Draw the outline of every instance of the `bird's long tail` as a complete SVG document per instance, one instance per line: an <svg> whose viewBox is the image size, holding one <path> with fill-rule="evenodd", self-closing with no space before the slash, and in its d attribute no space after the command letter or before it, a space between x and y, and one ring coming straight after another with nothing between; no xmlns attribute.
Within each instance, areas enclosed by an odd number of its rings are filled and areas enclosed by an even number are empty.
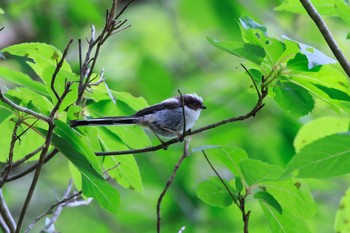
<svg viewBox="0 0 350 233"><path fill-rule="evenodd" d="M74 120L70 121L70 125L71 127L84 126L94 126L113 125L132 124L133 124L137 123L137 119L134 117L102 117L104 118L99 118L80 120Z"/></svg>

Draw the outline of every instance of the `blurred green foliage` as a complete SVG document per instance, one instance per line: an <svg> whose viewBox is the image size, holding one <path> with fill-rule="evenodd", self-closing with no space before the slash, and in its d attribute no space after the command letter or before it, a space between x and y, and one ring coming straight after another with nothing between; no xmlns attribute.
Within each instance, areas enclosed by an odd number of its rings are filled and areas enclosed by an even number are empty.
<svg viewBox="0 0 350 233"><path fill-rule="evenodd" d="M271 37L279 39L283 36L311 45L326 54L331 55L330 51L306 13L300 10L295 1L261 0L257 1L221 0L204 0L200 1L180 0L137 1L123 14L132 27L112 37L102 49L95 72L99 73L103 67L108 86L117 93L127 92L144 97L150 105L177 94L177 88L184 93L195 92L202 96L208 109L203 112L195 127L200 127L216 121L248 112L254 105L257 98L249 78L240 65L243 60L217 49L208 42L207 37L218 39L222 41L238 41L241 37L239 17L247 16L266 26ZM244 148L250 158L269 164L277 172L288 163L296 152L293 146L293 140L297 150L302 149L304 142L301 137L316 140L321 137L305 131L298 134L298 140L294 141L298 131L303 124L323 116L349 116L342 111L350 105L335 106L316 99L313 111L301 119L280 108L275 102L285 94L280 88L284 85L293 93L294 84L275 84L275 96L265 99L266 105L254 119L225 125L192 137L191 146L214 145ZM64 232L155 232L156 221L155 208L157 199L182 151L182 145L174 145L167 150L135 155L142 178L142 186L138 177L130 177L132 181L124 180L117 185L121 200L119 214L112 214L102 209L95 203L88 206L64 210L55 226L57 230ZM99 32L102 28L106 10L110 5L110 1L84 0L73 1L61 0L2 1L0 8L0 27L6 27L0 34L0 49L11 44L34 41L50 44L62 51L70 38L89 38L91 23ZM186 159L179 169L175 182L165 197L162 207L162 232L177 232L182 226L186 226L185 232L240 232L242 228L240 211L233 206L226 208L208 206L197 197L196 191L207 178L214 175L199 151ZM301 183L301 198L289 204L284 194L278 192L279 184L266 180L276 198L289 208L296 208L300 218L313 217L309 226L313 232L332 232L339 201L350 183L348 175L323 181L307 180L318 208L317 213L313 215L315 207L311 200L306 207L297 201L309 199L307 187ZM44 211L61 196L71 176L68 167L68 161L62 156L58 156L45 166L38 188L26 220L25 225ZM349 32L348 19L344 15L344 11L326 11L322 4L327 1L319 1L321 11L345 54L350 54L349 40L345 40ZM250 232L257 233L271 231L268 223L277 229L271 218L264 217L270 206L265 204L262 211L257 202L248 202L248 208L252 210ZM24 179L9 184L3 191L8 203L15 213L19 211L30 179ZM131 108L126 104L120 109L111 109L110 103L91 105L91 112L97 116L102 105L114 115L129 114L147 104L141 101ZM0 70L17 68L37 78L23 63L19 57L0 62ZM137 147L150 144L148 140L134 141L126 137L107 142L107 148L112 149L126 143ZM331 132L320 129L330 121L315 126L309 132L321 130L322 136L348 129L348 117L335 124L339 129ZM74 43L68 55L68 63L77 74L79 65L77 43ZM221 161L214 160L214 165L227 180L232 180L230 169L222 165ZM298 56L288 66L305 69L306 61L304 56ZM337 82L342 74L323 68L323 77L327 74ZM245 175L249 178L249 171L255 172L254 160L250 160L241 166L248 167ZM287 214L281 221L292 228L297 221ZM107 135L116 130L122 134L123 129L100 129L99 133ZM296 189L293 183L287 181L283 184L286 191ZM5 122L10 113L1 109L0 119ZM331 89L322 90L339 99L338 93ZM30 79L26 85L40 92L41 86L33 86ZM312 110L307 107L294 115L303 115ZM130 182L138 183L134 191L122 187L130 187ZM301 232L308 227L301 224L295 230ZM335 1L339 9L348 9L342 3ZM102 91L93 98L107 98ZM338 220L344 218L345 210L337 215ZM11 83L1 79L0 83L10 87ZM274 62L277 56L273 48L271 58ZM126 155L114 160L131 160ZM285 100L281 107L294 105ZM12 92L12 96L19 98L21 93ZM2 140L0 144L3 149L8 141ZM33 232L43 227L39 222ZM9 133L4 123L0 128ZM134 134L140 134L139 129L135 129ZM5 151L0 157L4 162ZM344 227L338 222L337 229ZM107 161L111 165L118 161ZM93 135L95 130L86 132ZM44 113L48 109L38 109ZM126 3L120 0L120 6ZM119 98L126 97L123 93ZM297 161L292 165L297 166Z"/></svg>

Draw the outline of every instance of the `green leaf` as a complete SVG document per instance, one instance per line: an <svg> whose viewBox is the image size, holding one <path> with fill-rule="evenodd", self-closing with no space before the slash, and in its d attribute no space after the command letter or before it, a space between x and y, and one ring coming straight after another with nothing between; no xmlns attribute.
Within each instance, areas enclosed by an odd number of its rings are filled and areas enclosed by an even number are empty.
<svg viewBox="0 0 350 233"><path fill-rule="evenodd" d="M266 203L272 207L280 214L282 214L282 208L280 204L278 202L270 193L264 191L260 191L254 194L254 198L261 201Z"/></svg>
<svg viewBox="0 0 350 233"><path fill-rule="evenodd" d="M346 39L350 39L350 32L348 33L347 34Z"/></svg>
<svg viewBox="0 0 350 233"><path fill-rule="evenodd" d="M284 209L283 215L279 213L273 208L265 202L260 202L260 204L267 219L269 223L271 230L271 232L292 233L311 233L311 232L305 219L303 219L289 213L288 210Z"/></svg>
<svg viewBox="0 0 350 233"><path fill-rule="evenodd" d="M305 54L297 53L294 58L288 61L287 63L287 67L288 69L293 71L293 72L297 71L316 72L320 70L321 66L317 66L311 69L309 69L309 62Z"/></svg>
<svg viewBox="0 0 350 233"><path fill-rule="evenodd" d="M131 155L126 155L124 156L113 156L105 157L103 165L105 169L115 168L108 172L110 176L114 179L122 186L129 189L139 191L143 191L141 175L137 164L134 157ZM115 134L105 128L101 128L96 130L97 131L98 139L95 140L99 142L104 151L117 151L126 150L130 149L117 138ZM120 164L116 167L115 166L119 163ZM87 138L89 135L86 135Z"/></svg>
<svg viewBox="0 0 350 233"><path fill-rule="evenodd" d="M280 181L265 182L259 186L263 189L263 190L271 194L277 201L283 209L283 214L289 214L298 218L307 220L313 217L317 210L317 206L311 194L309 189L306 184L300 181L288 180L284 180Z"/></svg>
<svg viewBox="0 0 350 233"><path fill-rule="evenodd" d="M282 169L276 165L272 165L258 160L248 159L240 162L240 167L243 174L243 177L246 182L249 186L263 182L276 180L280 178L283 173Z"/></svg>
<svg viewBox="0 0 350 233"><path fill-rule="evenodd" d="M118 211L120 200L119 193L102 177L102 171L94 153L87 144L80 140L70 127L64 123L57 120L55 123L56 125L52 141L52 144L64 154L74 165L80 172L82 176L82 182L83 194L89 197L93 197L102 207L114 213ZM38 129L43 135L46 135L46 131Z"/></svg>
<svg viewBox="0 0 350 233"><path fill-rule="evenodd" d="M236 189L238 193L241 193L243 190L243 186L244 188L242 181L240 177L236 177L235 180Z"/></svg>
<svg viewBox="0 0 350 233"><path fill-rule="evenodd" d="M240 167L240 162L244 160L248 159L248 154L242 148L236 147L221 147L223 148L218 148L208 149L208 155L210 155L212 159L218 160L219 161L226 167L236 176L243 177Z"/></svg>
<svg viewBox="0 0 350 233"><path fill-rule="evenodd" d="M47 77L45 74L47 68L55 68L57 63L63 55L59 50L52 46L44 43L34 42L36 43L26 43L16 44L2 49L2 52L7 52L13 55L26 57L28 58L27 63L43 80L44 82L49 83L51 82L51 77ZM67 62L63 62L62 69L67 71L71 73L71 68Z"/></svg>
<svg viewBox="0 0 350 233"><path fill-rule="evenodd" d="M24 86L24 87L29 88L36 91L41 94L45 95L49 95L44 84L37 81L32 80L29 76L21 72L6 68L7 67L0 67L0 78L1 78L14 84Z"/></svg>
<svg viewBox="0 0 350 233"><path fill-rule="evenodd" d="M261 25L256 22L252 19L248 17L244 16L246 17L243 17L239 19L240 21L241 26L246 29L257 29L264 33L266 33L267 30L265 26L263 25Z"/></svg>
<svg viewBox="0 0 350 233"><path fill-rule="evenodd" d="M275 10L280 11L285 11L293 13L304 14L308 14L298 0L284 0L281 5L275 8ZM313 4L320 14L325 15L332 16L336 16L338 15L335 8L333 6L333 1L325 0L316 0L318 1L313 1Z"/></svg>
<svg viewBox="0 0 350 233"><path fill-rule="evenodd" d="M289 82L278 82L275 86L273 90L275 94L275 99L278 104L283 108L288 111L292 114L298 117L305 115L311 112L314 107L314 101L312 97L307 90L293 83Z"/></svg>
<svg viewBox="0 0 350 233"><path fill-rule="evenodd" d="M317 66L336 63L338 62L332 58L329 57L317 49L310 46L297 41L291 39L285 36L284 37L284 38L298 44L298 46L300 50L300 52L306 56L308 60L308 69L311 69Z"/></svg>
<svg viewBox="0 0 350 233"><path fill-rule="evenodd" d="M209 180L206 180L200 183L196 191L197 196L204 202L210 205L215 206L222 207L226 207L231 205L233 201L232 198L227 190L218 177L213 177ZM230 186L228 182L225 182L226 184L230 189L232 193L234 193L234 189Z"/></svg>
<svg viewBox="0 0 350 233"><path fill-rule="evenodd" d="M336 214L335 223L335 231L333 232L342 233L348 233L349 231L349 226L350 206L350 189L347 189L346 193L345 194L342 198L340 202L338 210Z"/></svg>
<svg viewBox="0 0 350 233"><path fill-rule="evenodd" d="M117 167L109 171L108 174L121 185L126 188L137 191L142 192L143 189L142 184L141 174L140 173L139 168L133 156L129 155L124 155L126 156L109 156L104 159L104 167L108 169L113 167L119 164Z"/></svg>
<svg viewBox="0 0 350 233"><path fill-rule="evenodd" d="M319 89L315 84L321 85L325 87L336 89L349 95L350 95L350 90L348 82L346 77L341 72L330 65L323 65L318 72L308 72L296 71L294 70L289 79L296 84L301 86L317 97L334 107L336 107L347 112L350 112L350 108L346 102L330 98L328 94Z"/></svg>
<svg viewBox="0 0 350 233"><path fill-rule="evenodd" d="M53 74L56 68L58 61L62 58L62 53L56 48L50 45L43 43L24 43L20 44L16 44L5 48L1 52L7 52L13 55L25 57L27 59L26 62L35 72L42 80L46 84L46 88L50 95L53 100L57 100L51 88L51 82ZM67 81L78 81L78 76L72 72L70 65L65 61L64 61L61 68L56 77L54 84L54 87L60 96L63 92ZM75 102L77 95L77 83L74 83L71 89L72 91L68 93L61 105L61 109L63 109Z"/></svg>
<svg viewBox="0 0 350 233"><path fill-rule="evenodd" d="M27 88L22 87L18 87L14 89L12 89L7 91L7 96L11 96L19 99L21 103L21 105L33 110L37 112L40 112L48 116L53 108L53 107L52 103L44 96Z"/></svg>
<svg viewBox="0 0 350 233"><path fill-rule="evenodd" d="M344 0L335 0L335 8L338 14L343 21L349 25L350 25L350 9L349 2L345 3L347 2Z"/></svg>
<svg viewBox="0 0 350 233"><path fill-rule="evenodd" d="M316 84L314 84L316 87L320 89L324 92L331 98L337 100L348 101L348 102L350 101L350 97L347 93L337 89L333 88L326 87L322 85Z"/></svg>
<svg viewBox="0 0 350 233"><path fill-rule="evenodd" d="M298 177L311 178L325 178L337 176L349 173L350 171L350 134L346 133L341 134L334 134L317 140L303 147L300 152L296 154L287 166L285 171L285 175L295 171Z"/></svg>
<svg viewBox="0 0 350 233"><path fill-rule="evenodd" d="M349 130L350 118L334 117L322 117L317 119L316 119L305 124L300 128L296 136L295 136L293 144L296 152L299 152L302 148L320 138L333 134L342 132L346 132Z"/></svg>
<svg viewBox="0 0 350 233"><path fill-rule="evenodd" d="M266 57L270 64L272 65L276 64L279 59L280 59L286 48L286 45L281 41L267 36L266 31L266 27L257 23L249 17L240 18L241 30L242 35L244 42L251 44L257 45L263 48L266 54Z"/></svg>
<svg viewBox="0 0 350 233"><path fill-rule="evenodd" d="M265 52L263 48L257 45L246 43L241 42L221 41L221 42L208 37L209 38L207 38L210 43L216 47L236 56L237 56L250 61L256 64L260 65L263 60L265 56Z"/></svg>

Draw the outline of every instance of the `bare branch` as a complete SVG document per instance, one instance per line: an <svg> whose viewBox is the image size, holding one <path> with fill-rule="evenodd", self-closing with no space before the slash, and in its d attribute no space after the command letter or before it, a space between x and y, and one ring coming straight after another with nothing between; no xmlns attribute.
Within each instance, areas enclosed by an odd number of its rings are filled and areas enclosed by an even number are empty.
<svg viewBox="0 0 350 233"><path fill-rule="evenodd" d="M52 76L51 83L50 87L57 99L59 99L60 98L54 86L54 85L56 78L57 75L61 69L65 58L68 52L69 48L73 41L73 39L70 39L65 49L59 62L58 63Z"/></svg>
<svg viewBox="0 0 350 233"><path fill-rule="evenodd" d="M19 219L17 224L16 233L20 233L21 226L22 226L25 215L35 189L38 180L40 175L41 169L44 163L45 155L47 154L51 141L53 135L54 125L55 124L51 123L49 125L47 136L45 141L45 145L42 151L41 152L38 162L37 167L35 171L33 179L28 192L24 203L21 211Z"/></svg>
<svg viewBox="0 0 350 233"><path fill-rule="evenodd" d="M84 61L82 63L82 53L81 42L79 39L79 49L80 71L80 78L78 90L78 94L76 104L78 105L82 104L83 95L87 88L92 85L90 81L92 73L93 73L101 47L108 38L117 33L129 27L129 26L120 29L127 20L121 21L117 20L126 9L130 5L132 1L126 4L126 5L117 15L116 12L117 5L116 0L113 0L112 5L110 9L106 11L105 25L102 31L99 36L95 37L95 30L93 26L91 32L91 37L88 41L89 46L86 53ZM94 50L93 56L91 55L93 51Z"/></svg>
<svg viewBox="0 0 350 233"><path fill-rule="evenodd" d="M26 175L35 170L38 166L38 162L29 167L17 174L11 175L8 177L7 182L13 181L18 179ZM56 149L54 149L46 155L44 160L44 164L46 163L54 157L58 152L58 150Z"/></svg>
<svg viewBox="0 0 350 233"><path fill-rule="evenodd" d="M184 148L182 156L180 158L174 167L173 171L166 184L165 187L159 197L157 203L157 233L160 233L161 223L161 218L160 214L161 206L162 201L167 191L170 187L176 175L178 169L182 163L185 158L189 155L189 140L187 137L184 141Z"/></svg>
<svg viewBox="0 0 350 233"><path fill-rule="evenodd" d="M316 9L309 0L300 0L301 3L307 12L318 28L328 45L344 70L350 79L350 64L341 50L337 44L329 29L325 23L321 16Z"/></svg>
<svg viewBox="0 0 350 233"><path fill-rule="evenodd" d="M13 218L9 209L8 208L2 192L2 189L0 189L0 217L3 219L4 223L7 227L9 231L10 232L14 232L16 227L16 224Z"/></svg>
<svg viewBox="0 0 350 233"><path fill-rule="evenodd" d="M63 208L67 206L74 207L74 205L70 205L76 203L77 205L75 206L80 206L85 204L85 202L81 202L81 201L76 199L81 196L82 191L76 192L72 193L74 194L69 195L71 191L72 186L72 182L70 181L68 186L61 200L51 206L46 212L35 218L25 231L25 233L29 232L35 225L36 223L46 216L52 214L51 220L50 221L44 228L41 232L48 232L48 231L52 225L56 222L58 217L63 209Z"/></svg>
<svg viewBox="0 0 350 233"><path fill-rule="evenodd" d="M18 166L32 157L36 154L40 152L43 148L44 146L42 145L38 147L38 148L31 152L26 155L22 158L13 163L13 167L17 167Z"/></svg>
<svg viewBox="0 0 350 233"><path fill-rule="evenodd" d="M22 112L29 114L35 117L40 119L41 120L48 122L50 121L50 118L46 116L36 112L32 110L18 105L13 102L4 96L0 87L0 99L5 103L16 110Z"/></svg>
<svg viewBox="0 0 350 233"><path fill-rule="evenodd" d="M2 178L0 182L0 189L5 184L13 165L13 160L14 150L15 144L18 138L17 135L17 131L22 121L22 119L17 119L13 131L10 144L8 160L6 165L3 169L1 173L1 178Z"/></svg>
<svg viewBox="0 0 350 233"><path fill-rule="evenodd" d="M93 84L92 82L88 84L90 85L88 85L89 87L93 86L97 86L104 82L106 79L104 77L104 69L101 70L103 71L101 71L99 79L95 82ZM91 81L93 81L92 79Z"/></svg>

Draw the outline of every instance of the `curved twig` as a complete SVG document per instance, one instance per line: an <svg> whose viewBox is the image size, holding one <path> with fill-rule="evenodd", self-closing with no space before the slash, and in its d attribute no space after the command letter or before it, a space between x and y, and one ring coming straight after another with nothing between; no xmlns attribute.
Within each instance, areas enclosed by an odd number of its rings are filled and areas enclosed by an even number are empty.
<svg viewBox="0 0 350 233"><path fill-rule="evenodd" d="M350 64L349 62L346 58L337 44L329 29L316 9L309 0L300 0L301 3L307 12L318 28L336 58L339 62L343 69L349 77L350 79Z"/></svg>
<svg viewBox="0 0 350 233"><path fill-rule="evenodd" d="M157 204L157 233L160 233L161 223L161 218L160 214L161 206L162 201L167 191L170 187L176 175L178 169L182 163L185 158L189 155L189 142L186 140L184 140L184 150L182 155L174 167L173 171L166 184L158 199Z"/></svg>

